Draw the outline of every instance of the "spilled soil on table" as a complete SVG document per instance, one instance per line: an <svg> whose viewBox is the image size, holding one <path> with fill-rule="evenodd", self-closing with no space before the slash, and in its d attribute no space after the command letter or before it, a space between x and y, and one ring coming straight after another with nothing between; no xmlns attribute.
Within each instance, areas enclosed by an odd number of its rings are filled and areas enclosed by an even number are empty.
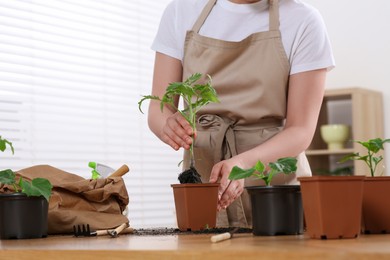
<svg viewBox="0 0 390 260"><path fill-rule="evenodd" d="M198 231L181 231L177 228L156 228L138 229L134 229L134 231L132 235L145 236L158 236L179 235L187 235L192 234L190 235L199 234L219 234L232 231L235 227L230 227L228 228L216 228L206 229ZM239 228L233 233L252 233L252 229L248 228Z"/></svg>

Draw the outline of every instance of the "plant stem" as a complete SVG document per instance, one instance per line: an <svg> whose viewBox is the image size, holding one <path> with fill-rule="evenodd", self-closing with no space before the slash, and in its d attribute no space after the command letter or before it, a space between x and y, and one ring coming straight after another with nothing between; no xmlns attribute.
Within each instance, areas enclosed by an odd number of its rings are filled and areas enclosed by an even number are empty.
<svg viewBox="0 0 390 260"><path fill-rule="evenodd" d="M194 151L194 137L196 125L196 115L191 104L192 96L189 96L188 101L187 99L189 115L190 122L193 132L192 137L191 135L192 141L190 148L190 166L191 168L195 168Z"/></svg>
<svg viewBox="0 0 390 260"><path fill-rule="evenodd" d="M371 174L372 177L374 177L374 175L375 169L373 169L372 162L373 161L372 158L372 154L369 150L368 153L368 159L367 163L369 167Z"/></svg>
<svg viewBox="0 0 390 260"><path fill-rule="evenodd" d="M16 184L15 183L11 184L13 185L15 192L19 192L19 190Z"/></svg>
<svg viewBox="0 0 390 260"><path fill-rule="evenodd" d="M193 147L193 142L190 147L190 168L195 168L194 154ZM194 141L194 138L191 139Z"/></svg>

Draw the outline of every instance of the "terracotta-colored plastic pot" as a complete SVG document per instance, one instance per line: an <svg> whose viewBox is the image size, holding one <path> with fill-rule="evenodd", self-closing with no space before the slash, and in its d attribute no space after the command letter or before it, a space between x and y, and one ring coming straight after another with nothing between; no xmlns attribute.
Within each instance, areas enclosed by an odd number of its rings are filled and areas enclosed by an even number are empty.
<svg viewBox="0 0 390 260"><path fill-rule="evenodd" d="M208 228L215 228L216 226L217 207L218 199L218 190L219 184L203 183L198 184L172 184L171 186L173 189L175 203L177 222L178 226L181 231L196 231Z"/></svg>
<svg viewBox="0 0 390 260"><path fill-rule="evenodd" d="M321 239L354 238L358 237L361 232L362 206L363 194L363 181L366 176L314 176L310 177L302 177L298 178L301 184L301 189L303 206L307 232L311 238Z"/></svg>
<svg viewBox="0 0 390 260"><path fill-rule="evenodd" d="M378 176L376 177L366 177L364 181L363 202L363 232L366 234L373 234L390 233L390 176Z"/></svg>

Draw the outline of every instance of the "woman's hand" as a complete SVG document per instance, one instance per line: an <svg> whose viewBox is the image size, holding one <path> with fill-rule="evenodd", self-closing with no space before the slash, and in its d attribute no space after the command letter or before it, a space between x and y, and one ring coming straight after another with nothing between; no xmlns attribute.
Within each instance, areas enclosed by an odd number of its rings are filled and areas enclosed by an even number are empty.
<svg viewBox="0 0 390 260"><path fill-rule="evenodd" d="M241 195L244 190L244 179L229 181L228 177L232 168L235 166L244 167L240 161L234 157L233 158L219 162L220 163L215 164L211 172L210 183L214 183L220 180L220 184L218 194L219 199L217 208L218 210L225 209L236 199Z"/></svg>
<svg viewBox="0 0 390 260"><path fill-rule="evenodd" d="M162 141L169 145L176 150L180 149L182 147L187 150L189 149L192 142L191 136L194 134L190 124L188 122L178 111L167 118L166 123L163 125L161 134L160 135Z"/></svg>

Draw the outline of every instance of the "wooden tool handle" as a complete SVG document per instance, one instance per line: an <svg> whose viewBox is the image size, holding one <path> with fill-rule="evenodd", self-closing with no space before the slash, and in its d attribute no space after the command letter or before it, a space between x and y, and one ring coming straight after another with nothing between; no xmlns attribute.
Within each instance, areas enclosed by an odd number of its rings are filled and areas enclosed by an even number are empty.
<svg viewBox="0 0 390 260"><path fill-rule="evenodd" d="M112 230L109 230L107 231L109 235L111 235L113 237L117 237L119 234L120 233L126 228L130 225L128 223L124 223L122 224L116 228Z"/></svg>
<svg viewBox="0 0 390 260"><path fill-rule="evenodd" d="M121 233L123 230L129 226L128 223L124 223L121 225L116 228L115 227L115 232L117 232L117 234Z"/></svg>
<svg viewBox="0 0 390 260"><path fill-rule="evenodd" d="M106 235L108 234L107 231L108 230L97 230L96 233L97 236Z"/></svg>
<svg viewBox="0 0 390 260"><path fill-rule="evenodd" d="M108 176L108 178L113 177L119 177L125 175L128 171L129 173L129 168L128 166L124 164L125 165L123 165L118 169Z"/></svg>
<svg viewBox="0 0 390 260"><path fill-rule="evenodd" d="M97 236L108 235L110 235L110 231L112 231L112 229L108 229L110 230L97 230L96 233ZM134 229L132 227L129 227L125 228L119 233L124 234L129 234L134 233Z"/></svg>
<svg viewBox="0 0 390 260"><path fill-rule="evenodd" d="M231 233L227 232L225 233L220 234L216 235L213 235L211 238L211 242L215 243L229 239L232 237Z"/></svg>

